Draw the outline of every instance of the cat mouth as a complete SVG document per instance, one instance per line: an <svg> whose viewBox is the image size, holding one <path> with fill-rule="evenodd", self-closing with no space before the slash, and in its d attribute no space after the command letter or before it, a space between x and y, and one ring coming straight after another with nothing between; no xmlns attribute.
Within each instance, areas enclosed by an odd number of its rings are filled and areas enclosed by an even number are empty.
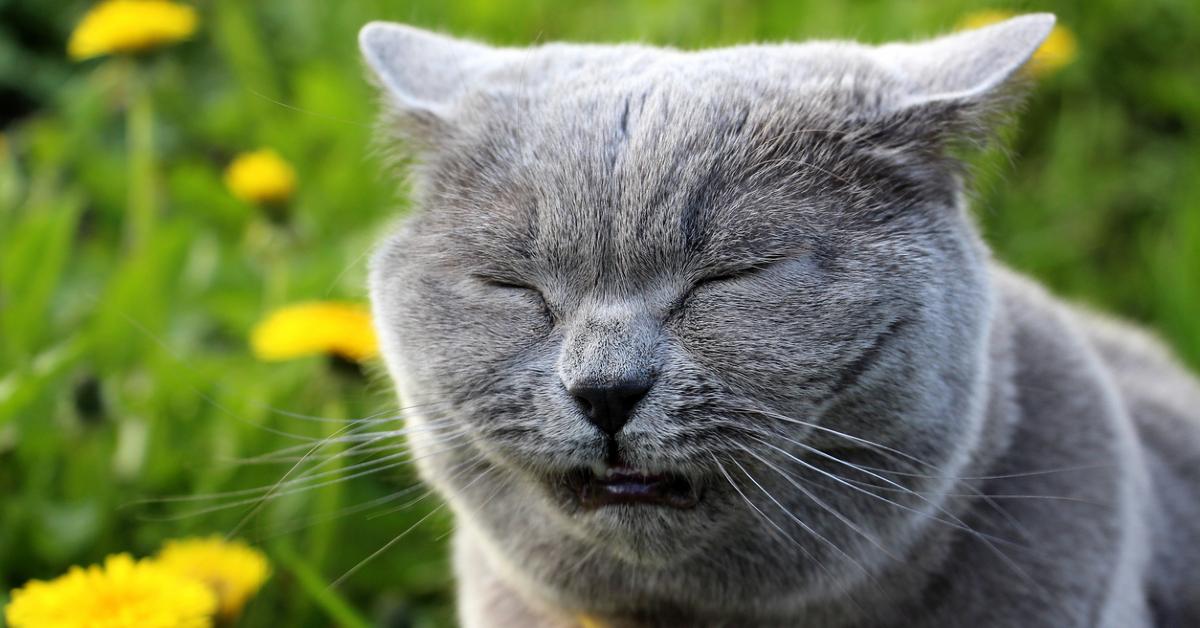
<svg viewBox="0 0 1200 628"><path fill-rule="evenodd" d="M702 491L697 483L682 475L667 473L648 473L624 465L610 466L601 463L592 467L580 468L569 473L565 481L583 509L593 510L616 505L641 505L664 506L677 509L691 509L699 503Z"/></svg>

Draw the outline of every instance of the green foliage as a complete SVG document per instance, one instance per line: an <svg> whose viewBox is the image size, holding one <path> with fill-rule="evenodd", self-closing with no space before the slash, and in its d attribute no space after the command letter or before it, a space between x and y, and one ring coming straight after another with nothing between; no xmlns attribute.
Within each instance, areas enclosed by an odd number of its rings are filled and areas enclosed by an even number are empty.
<svg viewBox="0 0 1200 628"><path fill-rule="evenodd" d="M280 364L261 364L248 353L248 331L269 309L302 299L363 299L364 251L405 203L371 145L375 97L363 79L354 34L369 19L392 19L513 45L546 40L640 40L689 48L746 41L846 37L877 41L943 32L980 5L957 1L933 3L712 0L465 1L259 2L214 0L200 4L203 25L195 40L139 58L68 63L63 52L69 31L87 4L0 1L0 91L19 95L36 109L7 126L0 160L0 495L0 592L121 550L151 555L165 538L235 530L270 553L277 571L243 618L243 626L444 625L450 621L451 589L443 540L451 525L432 496L396 510L422 489L369 510L353 509L413 485L414 473L406 464L277 498L240 525L252 504L212 511L239 500L163 501L274 484L293 464L260 465L235 462L334 434L344 424L299 418L291 413L341 420L395 411L383 373L347 374L316 358ZM1195 69L1200 13L1194 0L1003 3L999 8L1055 11L1081 42L1076 61L1039 84L1004 150L981 155L973 202L999 258L1039 277L1066 295L1144 322L1162 333L1191 365L1200 365L1200 83ZM223 188L222 170L234 153L263 146L275 148L297 168L300 190L282 215L272 216L236 200ZM430 513L429 519L333 590L323 587ZM316 469L335 477L374 457L351 452ZM125 127L141 88L151 108L136 134ZM132 227L130 201L153 212Z"/></svg>

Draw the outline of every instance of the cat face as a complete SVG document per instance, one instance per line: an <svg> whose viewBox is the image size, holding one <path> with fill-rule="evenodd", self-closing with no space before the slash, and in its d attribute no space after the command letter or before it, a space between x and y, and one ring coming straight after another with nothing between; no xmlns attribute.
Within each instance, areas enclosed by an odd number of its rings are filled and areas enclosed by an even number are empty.
<svg viewBox="0 0 1200 628"><path fill-rule="evenodd" d="M395 25L369 25L361 37L365 54L385 88L391 113L416 151L414 212L379 249L372 265L371 294L387 364L413 423L422 473L442 491L471 530L493 544L496 554L561 596L586 595L587 582L573 580L565 564L592 573L698 564L692 573L778 561L779 582L757 583L756 595L799 583L813 592L864 576L879 559L879 545L900 548L943 502L938 493L974 451L983 406L989 312L986 255L960 205L959 172L945 154L946 143L971 134L1000 100L998 88L1027 59L1053 20L1033 15L988 29L922 44L870 48L849 44L749 47L693 53L643 47L551 45L529 50L493 49ZM637 596L671 585L643 577Z"/></svg>

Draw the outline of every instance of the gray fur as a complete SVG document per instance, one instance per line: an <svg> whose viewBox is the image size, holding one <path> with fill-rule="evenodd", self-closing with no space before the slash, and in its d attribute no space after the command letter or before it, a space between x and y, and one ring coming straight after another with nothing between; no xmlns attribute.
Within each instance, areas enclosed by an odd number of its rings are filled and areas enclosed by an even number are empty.
<svg viewBox="0 0 1200 628"><path fill-rule="evenodd" d="M496 49L398 25L370 24L360 40L413 157L416 209L379 249L372 264L371 295L386 362L414 426L421 473L449 502L458 519L455 544L462 621L467 626L570 626L583 614L609 625L1006 626L1200 626L1200 574L1194 560L1200 536L1200 392L1194 381L1145 335L1066 306L992 261L963 204L961 165L950 156L955 143L982 139L996 115L1010 110L1013 78L1054 24L1051 15L1033 15L928 42L874 47L842 42L751 46L695 52L639 46L546 45L527 49ZM622 453L639 468L685 473L705 489L694 510L634 505L580 511L559 481L568 470L605 459L606 439L583 415L564 388L575 380L614 378L631 372L656 373L656 383L617 438Z"/></svg>

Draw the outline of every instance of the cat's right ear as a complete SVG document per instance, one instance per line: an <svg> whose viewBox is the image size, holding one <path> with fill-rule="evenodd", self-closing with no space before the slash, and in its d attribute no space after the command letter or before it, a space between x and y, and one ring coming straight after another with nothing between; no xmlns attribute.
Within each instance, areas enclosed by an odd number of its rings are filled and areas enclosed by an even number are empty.
<svg viewBox="0 0 1200 628"><path fill-rule="evenodd" d="M907 83L906 92L889 110L897 116L889 126L889 133L903 139L903 126L894 120L914 120L918 123L907 125L911 136L941 144L949 139L989 139L997 117L1002 117L1015 109L1024 90L1020 89L1026 81L1022 69L1050 34L1055 22L1053 14L1042 13L1019 16L978 29L960 32L921 42L892 44L876 47L874 53L881 64L893 68Z"/></svg>
<svg viewBox="0 0 1200 628"><path fill-rule="evenodd" d="M401 24L384 22L370 22L360 30L359 39L361 53L387 99L391 114L397 116L415 131L429 133L448 123L454 114L455 107L465 88L503 60L505 52L479 43L453 38Z"/></svg>

